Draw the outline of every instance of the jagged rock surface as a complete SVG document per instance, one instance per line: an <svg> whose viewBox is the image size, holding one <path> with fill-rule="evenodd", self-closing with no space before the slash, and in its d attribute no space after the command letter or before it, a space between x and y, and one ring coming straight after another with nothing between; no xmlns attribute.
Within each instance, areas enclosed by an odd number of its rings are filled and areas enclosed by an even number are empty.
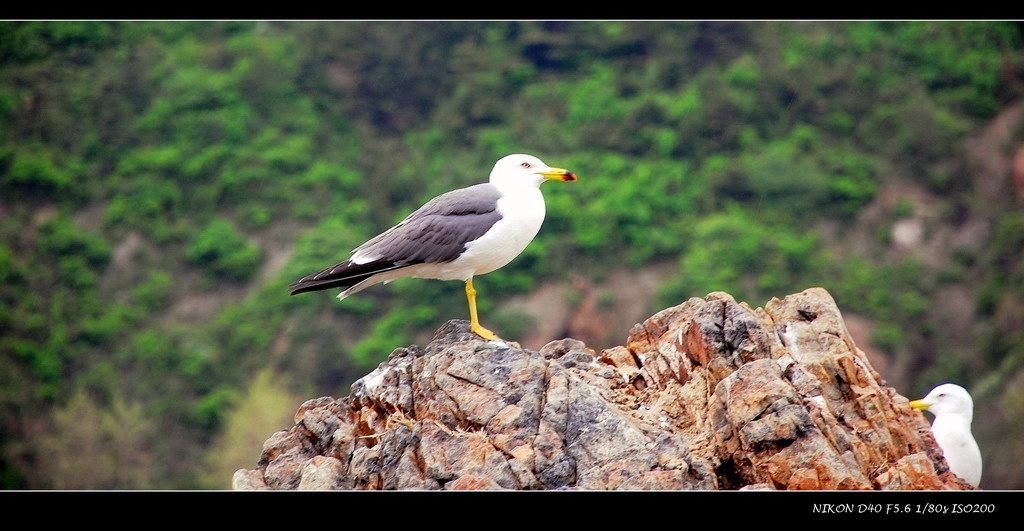
<svg viewBox="0 0 1024 531"><path fill-rule="evenodd" d="M325 397L308 401L295 413L295 427L274 434L265 444L256 469L235 472L234 489L970 489L970 485L950 473L925 418L875 372L850 337L832 297L823 289L813 288L754 310L720 291L659 312L631 330L625 345L597 353L572 338L553 342L536 351L483 340L469 332L466 321L448 321L425 348L414 346L395 350L386 362L351 386L351 396L339 399Z"/></svg>

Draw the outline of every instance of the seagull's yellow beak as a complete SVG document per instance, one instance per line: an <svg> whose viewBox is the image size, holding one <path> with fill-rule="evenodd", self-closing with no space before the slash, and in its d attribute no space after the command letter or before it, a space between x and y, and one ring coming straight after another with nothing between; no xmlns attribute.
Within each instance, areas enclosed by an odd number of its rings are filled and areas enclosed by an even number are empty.
<svg viewBox="0 0 1024 531"><path fill-rule="evenodd" d="M577 180L576 174L567 170L560 168L550 168L549 170L541 172L545 179L565 181L573 181Z"/></svg>
<svg viewBox="0 0 1024 531"><path fill-rule="evenodd" d="M930 405L922 399L918 399L920 400L915 400L910 402L909 404L911 408L922 411L926 410Z"/></svg>

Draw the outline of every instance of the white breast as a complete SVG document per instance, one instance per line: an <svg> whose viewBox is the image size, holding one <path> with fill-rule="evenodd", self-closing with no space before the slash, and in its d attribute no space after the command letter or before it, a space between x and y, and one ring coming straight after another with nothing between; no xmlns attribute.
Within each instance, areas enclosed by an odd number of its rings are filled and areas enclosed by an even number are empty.
<svg viewBox="0 0 1024 531"><path fill-rule="evenodd" d="M982 473L982 457L978 446L970 431L970 422L955 415L944 415L936 417L932 427L936 441L942 449L948 465L953 472L976 487L979 485Z"/></svg>
<svg viewBox="0 0 1024 531"><path fill-rule="evenodd" d="M497 207L502 217L488 232L478 239L468 243L462 256L451 262L440 267L436 277L445 280L466 280L474 276L488 273L506 265L520 254L538 233L545 216L545 203L540 190L536 188L528 188L502 197L498 200Z"/></svg>

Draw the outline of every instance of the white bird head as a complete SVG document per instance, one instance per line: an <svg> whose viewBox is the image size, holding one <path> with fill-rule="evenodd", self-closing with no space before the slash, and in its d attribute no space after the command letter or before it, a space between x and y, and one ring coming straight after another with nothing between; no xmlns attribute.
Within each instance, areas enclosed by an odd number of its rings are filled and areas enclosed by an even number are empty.
<svg viewBox="0 0 1024 531"><path fill-rule="evenodd" d="M958 415L966 418L968 424L973 416L973 399L966 389L956 384L948 383L933 388L924 398L910 402L911 407L922 411L926 410L932 413L937 417L941 415Z"/></svg>
<svg viewBox="0 0 1024 531"><path fill-rule="evenodd" d="M499 159L495 164L491 172L489 182L503 190L521 189L527 187L537 188L547 180L573 181L577 180L577 176L572 172L561 168L552 168L536 157L525 154L512 154Z"/></svg>

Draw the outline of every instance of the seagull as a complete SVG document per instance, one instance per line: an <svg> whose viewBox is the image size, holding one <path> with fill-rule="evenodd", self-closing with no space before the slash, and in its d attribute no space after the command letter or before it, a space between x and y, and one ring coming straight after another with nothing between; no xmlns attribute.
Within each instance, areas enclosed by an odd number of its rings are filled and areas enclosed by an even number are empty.
<svg viewBox="0 0 1024 531"><path fill-rule="evenodd" d="M344 299L373 285L405 277L464 281L469 308L471 331L489 341L499 337L479 323L473 277L491 272L507 264L521 253L537 234L545 217L545 202L539 186L548 180L576 181L576 174L565 169L550 167L535 156L524 154L511 154L498 160L491 171L488 182L450 191L432 199L396 225L354 249L349 259L293 282L289 287L291 295L339 287L343 289L337 298Z"/></svg>
<svg viewBox="0 0 1024 531"><path fill-rule="evenodd" d="M909 402L912 408L933 413L935 418L932 424L932 428L936 441L942 450L951 471L975 487L979 485L982 472L982 459L979 448L971 432L971 425L973 414L973 400L967 390L957 384L947 383L933 388L924 398Z"/></svg>

